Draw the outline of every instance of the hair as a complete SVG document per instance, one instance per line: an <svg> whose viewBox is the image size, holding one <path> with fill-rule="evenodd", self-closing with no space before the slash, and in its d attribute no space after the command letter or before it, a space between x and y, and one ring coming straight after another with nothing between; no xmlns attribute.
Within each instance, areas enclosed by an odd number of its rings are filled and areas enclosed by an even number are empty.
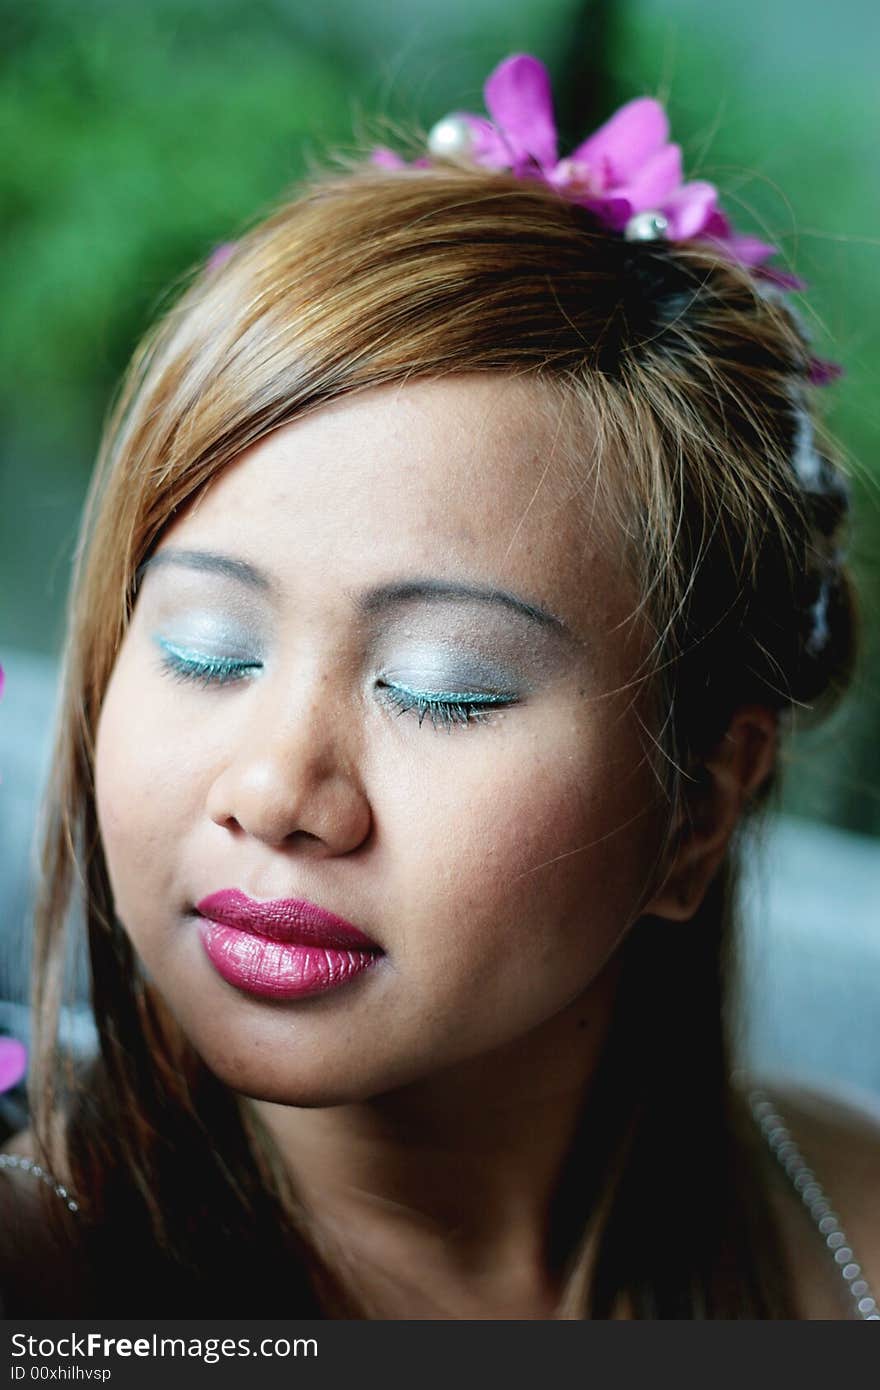
<svg viewBox="0 0 880 1390"><path fill-rule="evenodd" d="M108 420L77 549L54 759L44 808L42 894L37 908L33 996L35 1043L30 1085L37 1150L53 1172L63 1163L82 1206L78 1224L97 1313L188 1313L368 1317L369 1305L351 1299L312 1232L267 1132L202 1062L143 973L113 905L94 803L94 740L103 698L136 597L136 573L177 515L249 445L328 402L382 384L485 370L538 381L568 422L571 466L594 477L624 539L652 649L635 682L651 694L650 750L669 803L669 817L698 814L706 759L739 707L755 702L785 718L830 709L851 677L855 644L852 588L836 546L847 503L841 472L810 404L810 348L801 323L769 281L698 242L629 242L544 185L438 160L431 168L388 171L371 165L319 172L242 236L223 265L201 266L137 349ZM609 1318L624 1307L636 1318L767 1318L796 1316L786 1263L762 1184L747 1110L733 1080L737 836L693 919L666 931L647 915L627 935L612 1025L553 1209L553 1250L565 1277L565 1316ZM78 1072L57 1044L73 901L84 907L99 1054ZM768 801L776 774L755 794L753 810Z"/></svg>

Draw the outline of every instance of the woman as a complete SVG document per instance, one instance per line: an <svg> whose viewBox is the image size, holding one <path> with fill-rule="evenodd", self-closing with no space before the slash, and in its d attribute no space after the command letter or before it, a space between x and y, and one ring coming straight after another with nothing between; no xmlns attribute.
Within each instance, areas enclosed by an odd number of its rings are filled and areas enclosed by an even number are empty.
<svg viewBox="0 0 880 1390"><path fill-rule="evenodd" d="M516 123L534 60L513 58L486 84L491 123L467 125L468 144L406 169L393 159L318 178L202 272L137 353L108 428L85 524L71 609L63 708L46 819L45 886L36 939L34 1127L11 1147L51 1174L41 1184L26 1163L0 1176L7 1226L3 1292L10 1313L408 1318L746 1318L871 1316L869 1278L880 1275L880 1229L870 1196L880 1143L871 1121L815 1098L761 1097L730 1075L736 866L745 817L768 800L791 712L831 706L853 665L853 601L836 545L846 489L812 436L809 343L770 274L759 275L697 185L651 184L656 209L586 179L584 164L637 148L641 162L671 158L645 142L646 107L604 128L563 176L541 122ZM55 1056L68 902L82 875L100 1056L82 1076L68 1075ZM836 1202L853 1242L845 1279L766 1142L778 1106ZM704 198L702 238L674 221Z"/></svg>

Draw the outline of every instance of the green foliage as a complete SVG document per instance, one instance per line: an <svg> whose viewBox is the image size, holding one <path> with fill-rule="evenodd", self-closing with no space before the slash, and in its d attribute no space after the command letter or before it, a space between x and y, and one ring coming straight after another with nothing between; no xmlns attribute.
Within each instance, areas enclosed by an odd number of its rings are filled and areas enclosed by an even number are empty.
<svg viewBox="0 0 880 1390"><path fill-rule="evenodd" d="M309 142L350 138L350 76L295 40L282 44L258 8L247 11L247 27L234 29L225 6L194 11L166 6L93 10L87 23L70 7L43 3L40 25L21 42L0 88L0 121L6 133L7 156L1 174L7 233L0 277L4 314L2 391L7 415L30 409L50 391L56 413L103 398L164 287L297 177Z"/></svg>

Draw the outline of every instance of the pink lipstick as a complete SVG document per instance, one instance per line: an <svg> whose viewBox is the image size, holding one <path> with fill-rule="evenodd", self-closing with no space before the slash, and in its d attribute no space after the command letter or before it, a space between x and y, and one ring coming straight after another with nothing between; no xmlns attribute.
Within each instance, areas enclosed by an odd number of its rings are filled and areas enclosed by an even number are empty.
<svg viewBox="0 0 880 1390"><path fill-rule="evenodd" d="M316 994L344 985L374 964L384 951L362 931L344 919L309 902L295 899L264 901L253 900L237 889L224 889L206 896L196 906L201 919L198 932L209 961L227 982L247 992L275 999L292 999Z"/></svg>

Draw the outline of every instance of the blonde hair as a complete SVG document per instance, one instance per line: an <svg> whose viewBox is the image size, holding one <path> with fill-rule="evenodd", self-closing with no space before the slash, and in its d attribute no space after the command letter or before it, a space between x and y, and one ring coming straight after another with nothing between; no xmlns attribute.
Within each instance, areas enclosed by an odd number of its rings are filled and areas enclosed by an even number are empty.
<svg viewBox="0 0 880 1390"><path fill-rule="evenodd" d="M70 1180L82 1198L93 1268L110 1270L121 1252L139 1250L165 1300L162 1310L221 1312L212 1278L234 1250L239 1276L228 1312L247 1313L242 1293L276 1257L302 1261L301 1315L321 1316L315 1290L359 1316L313 1242L272 1146L199 1060L142 974L114 910L93 802L94 738L102 701L136 597L136 575L169 524L247 445L332 400L385 383L473 371L508 372L540 381L566 414L571 467L588 469L584 440L596 440L604 498L627 545L653 641L650 662L636 676L650 690L655 721L647 733L673 809L700 796L700 766L739 704L755 701L784 712L831 703L846 685L853 659L852 595L834 545L845 502L827 442L811 443L823 485L808 489L794 464L809 413L809 347L794 315L754 275L697 243L629 243L597 226L586 212L541 185L438 162L432 169L389 172L368 166L319 175L242 236L224 265L202 269L137 350L107 425L83 525L71 602L53 773L45 804L44 885L36 922L32 1102L36 1134L47 1166L57 1171L66 1142ZM695 918L664 940L645 918L625 941L620 1003L590 1100L592 1139L576 1142L560 1198L560 1257L568 1273L562 1316L608 1316L625 1303L638 1317L790 1316L781 1256L757 1185L746 1127L730 1079L728 1025L735 854L732 850ZM58 1062L57 1029L64 988L69 903L77 891L84 903L100 1056L81 1078ZM687 1121L696 1106L702 1115L699 1155ZM652 1019L658 1030L647 1059L638 1043ZM95 1310L112 1311L112 1272ZM205 1220L191 1217L196 1174ZM814 641L820 599L828 640Z"/></svg>

